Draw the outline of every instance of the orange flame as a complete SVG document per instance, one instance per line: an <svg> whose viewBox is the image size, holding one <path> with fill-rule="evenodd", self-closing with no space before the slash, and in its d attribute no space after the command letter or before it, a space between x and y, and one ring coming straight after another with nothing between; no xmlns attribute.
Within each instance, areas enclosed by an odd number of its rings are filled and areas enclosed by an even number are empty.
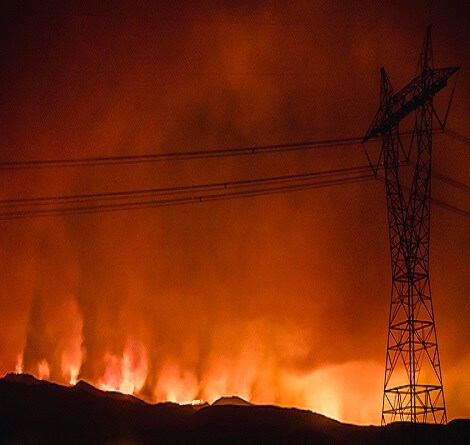
<svg viewBox="0 0 470 445"><path fill-rule="evenodd" d="M23 373L23 354L19 354L17 357L17 362L15 368L15 372L16 374L20 374Z"/></svg>
<svg viewBox="0 0 470 445"><path fill-rule="evenodd" d="M355 361L321 366L316 369L302 371L288 368L280 362L279 352L273 349L266 320L259 320L235 326L231 323L217 326L218 340L213 342L211 352L206 356L202 373L196 371L199 362L183 364L168 356L157 369L151 367L147 347L144 342L129 336L121 354L107 352L103 358L104 370L101 376L95 379L88 379L90 383L101 389L139 396L150 402L170 401L182 404L205 400L211 403L220 397L236 395L255 404L274 404L312 410L336 419L357 423L379 423L382 383L382 363ZM82 348L82 323L79 322L74 335L70 335L61 356L61 370L64 381L74 385L79 377L84 355ZM49 379L51 375L51 365L45 358L36 363L35 375L41 379ZM297 335L285 335L281 333L283 349L288 348L291 354L304 354L304 347L294 340L295 347L289 348L288 339L298 340ZM23 372L23 354L17 356L16 372ZM234 343L233 332L242 333ZM149 387L148 381L155 382Z"/></svg>
<svg viewBox="0 0 470 445"><path fill-rule="evenodd" d="M102 390L121 392L127 394L131 394L138 393L144 385L147 377L147 356L144 348L142 344L134 341L129 341L121 358L109 353L105 358L106 364L106 369L103 377L99 380L98 385Z"/></svg>
<svg viewBox="0 0 470 445"><path fill-rule="evenodd" d="M50 367L48 361L44 359L38 363L38 377L39 379L44 380L49 379L50 375Z"/></svg>

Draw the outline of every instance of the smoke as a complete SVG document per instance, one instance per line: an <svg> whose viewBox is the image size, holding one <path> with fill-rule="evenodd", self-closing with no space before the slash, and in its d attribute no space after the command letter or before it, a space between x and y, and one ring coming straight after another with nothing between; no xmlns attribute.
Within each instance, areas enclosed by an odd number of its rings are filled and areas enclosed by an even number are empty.
<svg viewBox="0 0 470 445"><path fill-rule="evenodd" d="M0 374L19 369L63 384L82 378L100 387L138 394L149 401L213 399L233 393L257 403L275 403L315 409L341 419L363 423L379 421L390 285L385 200L380 184L365 183L285 195L149 210L2 222L0 300ZM397 90L414 72L425 24L434 20L436 64L447 65L465 61L468 32L459 22L460 6L440 6L422 2L395 2L392 7L364 1L362 8L336 2L282 4L267 1L255 5L188 3L178 8L152 2L75 5L4 5L1 49L5 56L0 103L6 114L1 125L2 159L47 159L130 154L291 142L364 134L377 107L379 67L385 62ZM0 190L3 198L134 189L251 178L365 164L360 146L314 152L246 158L172 162L155 165L58 170L0 172ZM453 416L469 416L470 405L454 388L467 377L462 355L466 356L469 308L464 299L468 294L469 222L437 208L433 214L432 279L444 377L449 377L448 405ZM468 183L467 158L461 147L436 152L436 169ZM467 74L462 72L453 110L453 128L463 131L469 123ZM437 185L434 190L464 208L469 200Z"/></svg>

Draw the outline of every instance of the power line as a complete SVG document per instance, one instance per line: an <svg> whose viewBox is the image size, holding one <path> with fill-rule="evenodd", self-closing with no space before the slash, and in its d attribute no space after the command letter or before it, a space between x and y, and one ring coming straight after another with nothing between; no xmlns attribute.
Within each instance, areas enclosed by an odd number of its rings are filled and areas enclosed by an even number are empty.
<svg viewBox="0 0 470 445"><path fill-rule="evenodd" d="M156 196L180 195L189 193L218 191L236 188L257 187L290 182L307 181L317 177L332 177L357 173L365 173L371 169L368 165L337 169L310 172L298 174L234 181L229 181L195 185L161 188L151 188L136 190L97 193L66 195L42 196L38 197L11 199L6 199L0 200L0 206L28 207L33 206L47 205L78 204L93 201L110 201L123 200L133 198L141 199ZM468 185L464 184L438 172L432 172L436 179L458 188L468 193L470 189ZM408 164L414 165L412 161Z"/></svg>
<svg viewBox="0 0 470 445"><path fill-rule="evenodd" d="M0 211L0 219L14 219L28 217L98 212L116 210L126 210L135 208L185 204L204 201L236 198L322 187L369 179L370 166L364 165L346 168L311 172L292 175L184 186L85 194L49 196L0 200L0 205L4 211ZM63 167L135 163L232 156L301 150L324 147L359 144L362 139L358 137L321 140L300 143L257 146L225 149L126 156L78 158L74 159L11 161L0 163L0 170L17 169ZM434 178L469 193L469 186L440 173L433 172ZM434 203L462 216L469 217L469 212L445 202L433 199ZM451 130L447 133L452 137L465 140L465 136ZM413 132L405 132L401 134L408 137ZM438 129L434 132L442 132Z"/></svg>
<svg viewBox="0 0 470 445"><path fill-rule="evenodd" d="M228 190L215 193L199 194L191 194L180 196L161 199L156 199L141 201L129 201L109 204L105 203L84 206L57 208L42 208L6 211L0 212L0 220L22 219L26 218L59 216L75 214L83 214L130 210L145 208L191 204L220 200L226 200L291 192L344 184L374 179L372 174L366 175L359 175L343 178L331 178L319 181L309 181L295 184L282 184L266 187L256 188L251 188L233 191Z"/></svg>
<svg viewBox="0 0 470 445"><path fill-rule="evenodd" d="M190 160L194 159L239 156L258 154L296 151L327 147L337 147L347 145L357 145L361 143L362 138L358 137L331 139L294 143L277 144L210 150L199 150L183 152L172 152L151 154L97 157L74 158L68 159L36 160L24 160L6 161L0 162L0 170L40 169L45 168L84 167L99 165L130 164L170 161Z"/></svg>
<svg viewBox="0 0 470 445"><path fill-rule="evenodd" d="M450 204L444 201L434 198L431 197L430 200L431 203L436 205L451 212L462 216L468 218L470 217L470 212Z"/></svg>
<svg viewBox="0 0 470 445"><path fill-rule="evenodd" d="M0 206L13 206L18 207L44 205L59 204L76 204L97 201L123 200L133 198L146 198L156 196L161 196L178 195L196 192L207 192L231 189L236 188L257 187L278 184L306 181L320 177L324 178L328 177L345 176L357 173L366 173L371 169L368 165L337 169L316 171L298 174L233 181L162 188L150 188L144 189L97 193L66 195L43 196L27 198L5 199L0 200ZM433 172L434 177L439 180L462 190L466 192L470 192L470 187L443 174L437 172ZM411 160L408 164L415 166Z"/></svg>
<svg viewBox="0 0 470 445"><path fill-rule="evenodd" d="M470 217L470 212L461 208L448 203L448 202L441 200L436 198L430 197L430 201L431 203L458 215L468 218ZM376 178L385 183L385 178L379 175ZM405 191L410 191L410 187L406 186L407 185L402 185L402 189L407 190Z"/></svg>
<svg viewBox="0 0 470 445"><path fill-rule="evenodd" d="M128 210L200 203L209 201L234 199L291 192L364 181L374 179L372 173L367 174L370 166L361 166L351 168L308 173L296 175L219 183L168 188L106 193L102 194L76 195L57 197L43 197L0 201L4 210L0 212L0 220L18 219L38 217L44 217ZM465 217L470 217L470 213L444 201L432 199L433 203L447 210Z"/></svg>
<svg viewBox="0 0 470 445"><path fill-rule="evenodd" d="M132 198L145 198L155 196L168 196L199 192L210 192L231 189L253 187L258 187L304 181L309 181L316 178L332 178L344 176L346 177L352 174L363 173L367 173L371 168L367 165L338 169L317 171L298 174L233 181L163 188L158 188L123 191L101 193L49 196L14 199L8 199L0 200L0 206L29 206L59 204L84 203L92 201L109 201L122 200Z"/></svg>
<svg viewBox="0 0 470 445"><path fill-rule="evenodd" d="M444 131L444 134L446 134L455 139L465 144L466 145L470 145L470 138L456 131L446 128L442 131Z"/></svg>
<svg viewBox="0 0 470 445"><path fill-rule="evenodd" d="M177 152L155 153L135 155L109 156L40 160L9 160L0 162L0 170L14 170L75 167L88 167L92 166L138 164L147 163L224 157L241 156L256 154L291 152L330 147L331 148L352 145L358 145L362 143L362 137L354 136L351 137L279 144L273 144L253 146L226 148L211 150L194 150L183 152ZM469 141L464 136L457 132L446 129L445 133L460 140ZM400 136L412 136L412 131L400 132ZM432 133L441 133L443 129L434 129Z"/></svg>
<svg viewBox="0 0 470 445"><path fill-rule="evenodd" d="M462 182L456 180L448 176L433 170L430 172L432 173L432 177L442 182L460 189L461 190L468 193L470 192L470 186ZM413 167L416 167L416 163L410 160L406 163Z"/></svg>

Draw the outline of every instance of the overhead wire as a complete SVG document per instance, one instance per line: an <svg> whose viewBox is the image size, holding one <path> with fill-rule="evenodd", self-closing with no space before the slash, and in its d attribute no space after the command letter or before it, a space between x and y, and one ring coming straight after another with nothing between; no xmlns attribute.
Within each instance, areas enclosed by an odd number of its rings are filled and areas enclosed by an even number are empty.
<svg viewBox="0 0 470 445"><path fill-rule="evenodd" d="M17 160L8 160L0 161L0 170L14 170L33 169L56 168L102 166L119 164L119 165L188 160L223 157L242 156L257 154L292 152L299 151L310 150L329 147L333 148L350 145L361 145L363 137L358 136L351 137L279 144L274 144L216 149L212 150L195 150L180 152L147 153L147 154L112 156L53 159ZM400 132L400 136L410 136L412 131ZM441 129L436 129L432 132L437 133L442 131Z"/></svg>
<svg viewBox="0 0 470 445"><path fill-rule="evenodd" d="M172 187L71 195L62 195L0 200L0 219L14 219L23 217L46 216L75 213L83 213L165 205L173 205L219 199L226 199L292 191L371 179L365 172L370 171L369 165L353 167L255 179ZM0 164L0 170L13 169L85 166L149 162L244 155L301 150L323 147L360 144L362 139L358 137L321 140L300 143L257 146L212 150L109 157L96 157L69 159L14 161L5 161ZM431 172L436 179L469 193L470 186L437 172ZM464 210L443 201L433 200L437 204L453 212L468 217L469 213ZM466 138L459 133L446 130L451 137ZM411 135L413 132L403 132L402 135ZM443 131L438 128L435 132Z"/></svg>
<svg viewBox="0 0 470 445"><path fill-rule="evenodd" d="M193 192L206 192L253 186L258 186L289 182L310 180L316 177L329 177L341 175L347 175L355 173L365 173L371 169L367 164L361 166L328 170L323 170L298 174L269 177L254 179L231 181L162 188L152 188L99 193L43 196L27 198L7 199L0 199L0 206L14 206L18 207L51 204L74 204L92 201L105 200L120 200L132 198L143 198L157 196L183 194ZM433 171L432 174L436 179L460 189L466 192L470 192L470 187L465 184L440 173ZM407 162L412 166L416 165L413 161Z"/></svg>
<svg viewBox="0 0 470 445"><path fill-rule="evenodd" d="M235 188L240 188L255 187L311 180L318 177L332 177L345 176L357 173L367 173L370 169L368 165L328 170L323 170L298 174L268 177L234 181L230 181L163 188L155 188L101 193L49 196L14 199L6 199L0 200L0 206L26 206L46 204L61 204L80 203L99 200L103 201L151 197L156 195L160 196L182 194L196 192L206 192L223 190Z"/></svg>
<svg viewBox="0 0 470 445"><path fill-rule="evenodd" d="M72 158L68 159L34 160L22 160L0 161L0 170L40 169L45 168L82 167L101 165L148 163L156 162L189 160L205 158L210 158L227 157L282 152L289 152L327 147L337 147L347 145L356 145L361 143L362 138L358 137L329 139L294 143L239 147L210 150L197 150L182 152L172 152L148 154L99 157Z"/></svg>
<svg viewBox="0 0 470 445"><path fill-rule="evenodd" d="M456 180L448 176L434 170L431 170L431 174L433 178L447 184L457 188L467 193L470 193L470 186L462 182ZM408 160L407 162L410 166L415 167L416 167L416 163L414 161Z"/></svg>
<svg viewBox="0 0 470 445"><path fill-rule="evenodd" d="M284 144L274 144L206 150L197 150L156 153L150 153L135 155L84 157L80 158L17 160L0 161L0 170L16 170L73 167L84 167L114 165L138 164L168 161L180 161L184 160L241 156L256 154L291 152L330 147L338 147L361 144L363 138L358 136L342 138L317 140L303 142L295 142ZM457 140L469 144L470 139L453 130L436 128L433 133L444 133ZM412 136L412 131L400 132L400 136Z"/></svg>
<svg viewBox="0 0 470 445"><path fill-rule="evenodd" d="M308 190L371 180L375 179L375 175L371 173L342 178L332 178L320 181L311 181L293 184L279 184L274 186L230 191L230 189L213 193L191 194L139 201L127 201L115 203L102 203L72 207L56 208L45 208L18 210L14 208L10 211L0 211L0 220L20 219L37 217L60 216L79 214L99 213L106 212L181 205L233 199L293 192L303 190ZM431 203L461 216L469 218L470 212L435 198L430 198ZM379 175L377 179L385 180Z"/></svg>
<svg viewBox="0 0 470 445"><path fill-rule="evenodd" d="M115 203L101 203L90 205L84 205L75 207L51 208L42 208L19 210L14 209L10 211L0 211L0 220L19 219L46 216L58 216L74 214L83 214L124 210L132 210L142 208L148 208L199 203L220 200L225 200L255 196L276 194L324 187L374 179L373 173L344 177L331 177L327 179L313 181L311 180L298 183L276 183L269 186L265 185L259 188L247 188L240 190L233 190L227 189L222 191L196 194L192 193L160 199L154 199L139 201L127 201Z"/></svg>
<svg viewBox="0 0 470 445"><path fill-rule="evenodd" d="M363 137L357 136L342 138L306 141L281 144L274 144L216 149L212 150L195 150L179 152L178 151L170 152L130 155L51 159L17 160L6 160L0 161L0 170L46 169L51 168L84 167L114 165L138 164L171 161L175 161L236 156L243 156L257 154L292 152L331 147L331 148L352 145L361 145ZM433 133L444 133L457 140L469 144L470 139L453 130L436 128ZM411 136L413 131L402 131L399 136ZM374 138L371 142L378 140Z"/></svg>
<svg viewBox="0 0 470 445"><path fill-rule="evenodd" d="M465 144L466 145L470 145L470 138L454 130L448 129L450 128L446 128L443 130L444 134L445 134L456 140L457 140Z"/></svg>
<svg viewBox="0 0 470 445"><path fill-rule="evenodd" d="M189 204L220 200L224 200L297 191L370 180L375 178L367 165L353 168L314 172L306 174L219 183L157 189L119 192L113 192L108 194L73 195L58 197L43 197L0 201L0 220L30 218L34 217L92 213ZM432 203L464 217L470 217L470 212L441 200L431 198ZM380 175L378 179L385 180Z"/></svg>
<svg viewBox="0 0 470 445"><path fill-rule="evenodd" d="M470 219L470 212L466 210L448 203L448 202L432 197L430 197L430 202L435 205L451 212ZM377 179L385 183L386 181L383 176L377 175ZM401 186L403 190L410 191L410 187L402 184Z"/></svg>

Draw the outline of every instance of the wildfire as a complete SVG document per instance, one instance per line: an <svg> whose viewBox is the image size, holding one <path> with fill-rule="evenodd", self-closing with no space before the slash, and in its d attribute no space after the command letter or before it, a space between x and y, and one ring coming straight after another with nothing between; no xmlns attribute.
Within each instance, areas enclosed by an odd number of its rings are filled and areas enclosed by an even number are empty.
<svg viewBox="0 0 470 445"><path fill-rule="evenodd" d="M78 379L79 372L79 368L73 367L75 366L70 366L69 371L69 381L70 385L74 385L77 383Z"/></svg>
<svg viewBox="0 0 470 445"><path fill-rule="evenodd" d="M188 403L193 406L202 405L206 402L205 401L201 399L195 399L197 400L193 400Z"/></svg>
<svg viewBox="0 0 470 445"><path fill-rule="evenodd" d="M15 368L15 373L18 374L22 374L23 372L23 354L19 354L17 357L17 362Z"/></svg>
<svg viewBox="0 0 470 445"><path fill-rule="evenodd" d="M189 400L193 400L197 398L198 390L198 384L197 380L191 371L180 369L175 363L167 363L160 374L154 395L157 400L167 400L176 403L183 403Z"/></svg>
<svg viewBox="0 0 470 445"><path fill-rule="evenodd" d="M106 353L102 359L102 374L92 378L86 377L89 383L103 390L135 395L153 403L167 401L183 404L200 405L207 401L211 403L223 396L235 395L254 404L274 404L282 406L293 406L322 413L330 417L357 423L379 422L377 406L381 404L382 365L374 362L348 362L341 364L324 365L316 369L304 371L283 366L272 348L269 333L262 322L246 326L247 333L240 336L244 341L228 350L226 344L234 343L230 335L237 330L230 324L219 330L220 344L213 342L211 353L205 356L204 367L199 363L197 355L192 363L177 362L177 356L165 358L157 368L150 362L148 346L143 341L129 336L121 353ZM60 363L62 378L58 383L77 384L86 352L82 350L81 321L80 328L65 344ZM58 375L53 363L44 358L26 370L41 379L49 379ZM18 354L15 372L24 372L23 354ZM302 355L303 348L288 349Z"/></svg>
<svg viewBox="0 0 470 445"><path fill-rule="evenodd" d="M109 354L105 357L106 367L104 375L98 383L98 387L107 391L115 391L127 394L138 394L144 385L147 377L147 358L145 350L142 344L134 341L129 341L121 358L115 355Z"/></svg>
<svg viewBox="0 0 470 445"><path fill-rule="evenodd" d="M38 363L38 378L42 380L49 379L50 375L50 367L48 361L44 359Z"/></svg>

